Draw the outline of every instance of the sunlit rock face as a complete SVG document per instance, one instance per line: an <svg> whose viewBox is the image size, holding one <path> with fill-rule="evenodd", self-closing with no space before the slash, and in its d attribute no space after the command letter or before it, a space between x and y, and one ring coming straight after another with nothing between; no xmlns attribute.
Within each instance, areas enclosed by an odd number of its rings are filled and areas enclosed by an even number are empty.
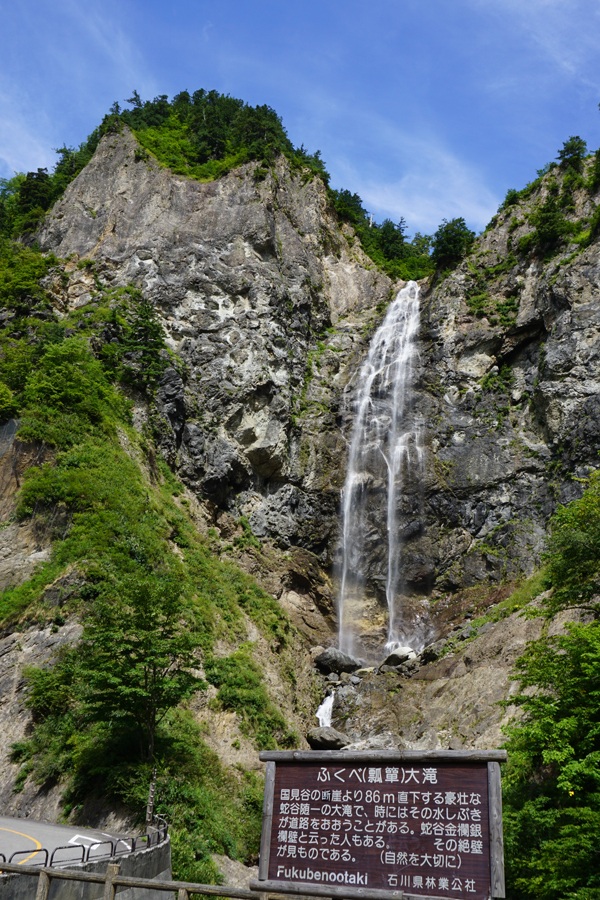
<svg viewBox="0 0 600 900"><path fill-rule="evenodd" d="M135 283L156 306L174 354L173 365L165 372L150 420L162 453L183 481L209 506L216 528L228 517L245 518L256 537L273 541L282 552L303 552L306 564L284 590L301 593L334 572L340 546L339 512L360 371L372 338L400 284L394 284L367 259L347 226L340 227L329 207L325 186L280 162L260 181L252 163L206 185L174 175L151 160L136 158L136 140L129 132L104 137L94 157L54 209L38 237L42 246L65 258L94 260L99 281L114 286ZM473 256L433 290L422 284L414 377L415 405L422 423L422 463L417 477L404 479L390 516L371 515L365 535L364 581L356 615L361 647L381 648L386 640L387 521L393 521L401 560L398 603L411 628L397 630L418 647L435 638L437 628L427 601L472 585L501 581L531 570L540 558L548 518L557 505L582 491L577 480L598 463L600 395L600 267L596 243L565 262L569 251L546 263L509 255L527 226L523 212L513 206L479 239ZM83 270L66 290L65 304L84 304L95 287ZM476 289L486 295L486 315L475 315L471 299ZM382 508L383 485L372 481L372 509ZM322 600L331 606L334 588Z"/></svg>
<svg viewBox="0 0 600 900"><path fill-rule="evenodd" d="M292 174L282 159L264 180L256 180L252 163L208 185L175 176L155 163L135 160L136 139L128 132L104 138L92 161L72 184L43 229L40 243L60 255L95 259L102 279L111 285L137 284L159 311L171 348L184 365L167 370L157 398L161 450L187 484L220 509L247 517L256 536L273 538L283 547L299 544L315 553L327 565L337 530L338 495L345 464L345 439L337 421L337 410L355 357L364 351L363 327L390 295L391 281L375 269L357 245L352 248L330 212L323 183Z"/></svg>

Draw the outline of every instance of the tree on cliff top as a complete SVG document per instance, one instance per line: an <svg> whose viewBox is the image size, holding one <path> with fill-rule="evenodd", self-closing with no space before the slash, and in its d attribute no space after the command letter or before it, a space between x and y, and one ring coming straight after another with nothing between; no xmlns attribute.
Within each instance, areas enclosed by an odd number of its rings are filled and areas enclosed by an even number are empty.
<svg viewBox="0 0 600 900"><path fill-rule="evenodd" d="M444 271L457 265L467 254L475 238L475 233L467 227L463 217L450 220L443 219L442 223L434 234L432 242L432 259L439 271Z"/></svg>
<svg viewBox="0 0 600 900"><path fill-rule="evenodd" d="M578 136L570 136L564 143L557 156L561 167L565 169L571 168L577 172L581 172L587 151L587 142Z"/></svg>

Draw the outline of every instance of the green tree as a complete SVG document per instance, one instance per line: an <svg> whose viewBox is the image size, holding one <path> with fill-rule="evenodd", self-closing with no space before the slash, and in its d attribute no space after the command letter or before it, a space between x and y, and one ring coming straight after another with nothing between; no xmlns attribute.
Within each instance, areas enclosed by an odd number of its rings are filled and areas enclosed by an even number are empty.
<svg viewBox="0 0 600 900"><path fill-rule="evenodd" d="M580 174L587 151L587 144L580 136L570 136L564 143L557 156L562 169L572 169Z"/></svg>
<svg viewBox="0 0 600 900"><path fill-rule="evenodd" d="M543 600L541 612L549 617L568 608L582 609L592 620L568 624L565 631L531 643L514 668L520 692L509 700L519 708L521 715L507 728L509 761L504 780L505 798L505 827L509 899L561 900L566 897L581 900L600 896L600 856L597 849L597 835L600 829L600 623L598 599L600 591L600 471L591 476L582 497L557 510L551 521L545 572L553 590Z"/></svg>
<svg viewBox="0 0 600 900"><path fill-rule="evenodd" d="M140 108L144 105L138 91L134 89L131 97L124 101L129 104L135 108Z"/></svg>
<svg viewBox="0 0 600 900"><path fill-rule="evenodd" d="M428 257L431 251L432 241L432 236L423 234L421 232L417 231L410 242L411 248L415 255L418 255Z"/></svg>
<svg viewBox="0 0 600 900"><path fill-rule="evenodd" d="M600 827L600 622L588 624L570 624L566 634L535 641L518 661L516 671L521 692L509 701L520 708L523 717L508 729L509 763L504 777L505 840L507 863L508 897L514 900L562 900L566 897L581 900L600 896L600 858L597 842Z"/></svg>
<svg viewBox="0 0 600 900"><path fill-rule="evenodd" d="M133 576L122 581L113 593L109 591L96 602L94 610L86 623L82 638L80 675L84 699L84 719L110 724L112 728L131 730L138 735L141 759L153 760L157 728L168 711L187 698L201 686L202 682L193 672L198 663L199 636L189 627L181 602L181 588L173 577L152 575L145 578Z"/></svg>
<svg viewBox="0 0 600 900"><path fill-rule="evenodd" d="M168 360L163 330L153 304L136 289L130 289L127 296L128 301L126 310L127 326L122 337L122 360L118 376L125 382L131 383L149 392L155 387L158 380L168 364Z"/></svg>
<svg viewBox="0 0 600 900"><path fill-rule="evenodd" d="M593 191L597 190L600 185L600 148L594 153L589 178L589 189Z"/></svg>
<svg viewBox="0 0 600 900"><path fill-rule="evenodd" d="M580 498L557 510L550 523L547 559L548 578L553 587L553 592L546 602L545 609L551 615L563 609L576 608L584 609L600 618L600 470L591 475L587 482L586 489Z"/></svg>
<svg viewBox="0 0 600 900"><path fill-rule="evenodd" d="M460 217L449 221L444 219L433 236L431 257L438 270L445 270L455 267L467 254L475 238L475 233L467 227L464 218Z"/></svg>
<svg viewBox="0 0 600 900"><path fill-rule="evenodd" d="M358 194L353 193L346 189L339 190L331 189L330 194L335 209L341 219L350 222L355 225L359 223L367 220L367 214L362 204L362 200Z"/></svg>
<svg viewBox="0 0 600 900"><path fill-rule="evenodd" d="M402 217L397 225L389 218L384 220L379 227L378 242L379 247L386 258L390 260L399 259L406 255L407 248L405 242L406 222Z"/></svg>

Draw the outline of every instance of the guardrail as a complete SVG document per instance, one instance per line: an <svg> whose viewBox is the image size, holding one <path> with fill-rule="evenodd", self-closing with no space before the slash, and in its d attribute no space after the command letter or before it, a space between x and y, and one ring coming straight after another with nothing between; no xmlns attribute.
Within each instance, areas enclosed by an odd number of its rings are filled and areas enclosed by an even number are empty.
<svg viewBox="0 0 600 900"><path fill-rule="evenodd" d="M175 881L159 881L119 875L119 864L110 863L105 874L77 872L66 869L22 865L7 863L0 863L2 873L7 872L33 876L38 878L35 900L48 900L52 880L76 881L104 885L103 900L115 900L117 888L143 889L161 892L177 893L177 900L188 900L199 895L208 895L233 898L233 900L258 900L262 895L250 890Z"/></svg>
<svg viewBox="0 0 600 900"><path fill-rule="evenodd" d="M111 839L93 843L86 847L80 844L72 845L64 845L57 847L51 852L47 849L16 851L7 860L4 854L0 853L1 864L12 863L21 856L29 857L43 855L44 861L36 860L31 866L39 866L54 867L84 864L90 862L94 862L104 859L111 859L122 855L162 844L168 837L168 823L160 817L155 816L153 820L153 830L137 836ZM18 871L24 871L24 866L20 865ZM60 858L61 850L66 852ZM99 847L106 848L98 852Z"/></svg>

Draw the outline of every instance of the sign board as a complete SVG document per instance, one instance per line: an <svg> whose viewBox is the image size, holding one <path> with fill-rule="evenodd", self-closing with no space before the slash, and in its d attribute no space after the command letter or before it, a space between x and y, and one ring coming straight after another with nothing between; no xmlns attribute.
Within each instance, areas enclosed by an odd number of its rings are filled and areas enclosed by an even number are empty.
<svg viewBox="0 0 600 900"><path fill-rule="evenodd" d="M504 751L384 751L356 753L341 751L291 752L261 752L260 759L267 762L259 877L250 884L255 890L377 900L385 898L468 898L486 900L505 897L504 883L499 762L507 759Z"/></svg>

